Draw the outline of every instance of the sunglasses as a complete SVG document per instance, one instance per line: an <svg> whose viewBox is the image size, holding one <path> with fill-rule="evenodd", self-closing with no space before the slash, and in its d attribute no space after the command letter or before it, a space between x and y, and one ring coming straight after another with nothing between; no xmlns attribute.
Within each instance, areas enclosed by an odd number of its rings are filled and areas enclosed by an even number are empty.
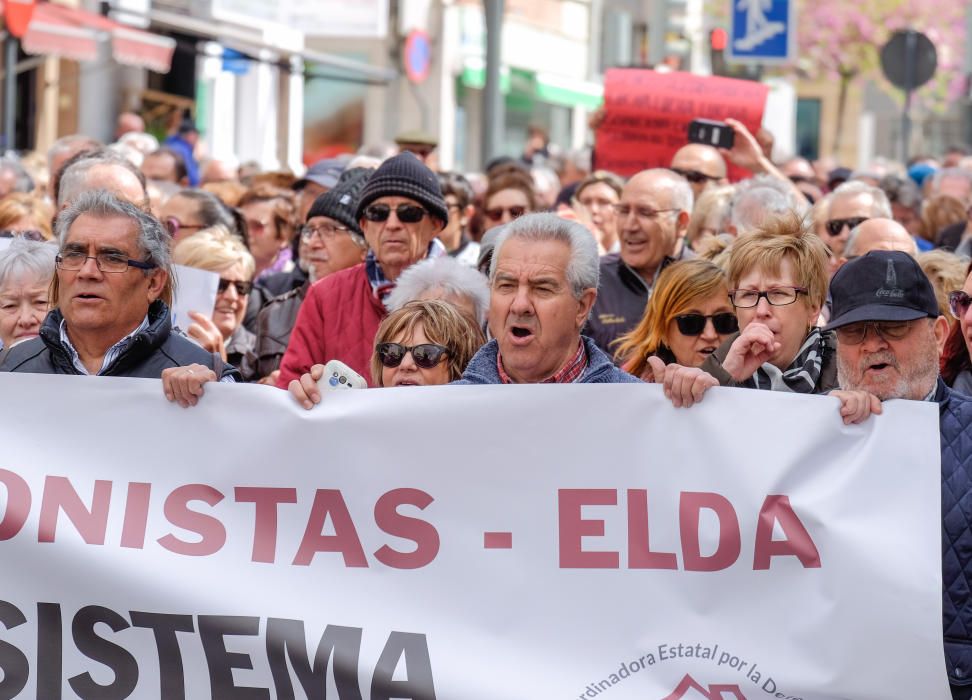
<svg viewBox="0 0 972 700"><path fill-rule="evenodd" d="M483 212L491 221L496 222L500 221L505 213L509 213L510 217L514 219L521 217L526 213L526 207L520 206L513 206L511 207L496 207L487 209Z"/></svg>
<svg viewBox="0 0 972 700"><path fill-rule="evenodd" d="M948 296L949 307L952 314L956 319L962 319L967 312L972 301L972 297L963 291L951 291Z"/></svg>
<svg viewBox="0 0 972 700"><path fill-rule="evenodd" d="M425 217L428 212L422 207L415 205L402 203L395 207L395 212L397 217L400 222L409 224L419 222ZM373 222L383 222L387 221L392 210L391 205L380 203L370 205L364 210L363 214L366 219Z"/></svg>
<svg viewBox="0 0 972 700"><path fill-rule="evenodd" d="M175 238L181 230L197 230L205 228L207 227L204 225L188 225L181 223L176 217L167 217L163 223L170 236Z"/></svg>
<svg viewBox="0 0 972 700"><path fill-rule="evenodd" d="M671 168L672 171L681 176L689 182L693 184L699 184L710 181L720 179L695 170L688 170L673 168Z"/></svg>
<svg viewBox="0 0 972 700"><path fill-rule="evenodd" d="M43 234L38 230L16 230L7 229L3 230L0 230L0 238L8 238L6 239L21 237L27 240L39 242L44 240Z"/></svg>
<svg viewBox="0 0 972 700"><path fill-rule="evenodd" d="M710 318L717 334L724 335L735 333L738 329L738 320L734 314L727 312L711 315L704 315L695 313L679 315L675 319L679 332L686 336L699 336L704 330L707 322Z"/></svg>
<svg viewBox="0 0 972 700"><path fill-rule="evenodd" d="M843 230L845 226L852 229L867 221L869 217L854 217L842 219L831 219L826 222L826 229L830 236L835 237L839 235Z"/></svg>
<svg viewBox="0 0 972 700"><path fill-rule="evenodd" d="M407 353L411 353L413 360L418 367L425 369L433 369L448 352L447 348L440 345L428 343L410 347L397 343L380 343L376 349L381 364L387 368L394 368L399 366Z"/></svg>
<svg viewBox="0 0 972 700"><path fill-rule="evenodd" d="M231 280L220 278L218 284L217 290L218 294L225 293L231 284L236 290L239 296L243 297L248 295L252 289L252 283L247 281Z"/></svg>

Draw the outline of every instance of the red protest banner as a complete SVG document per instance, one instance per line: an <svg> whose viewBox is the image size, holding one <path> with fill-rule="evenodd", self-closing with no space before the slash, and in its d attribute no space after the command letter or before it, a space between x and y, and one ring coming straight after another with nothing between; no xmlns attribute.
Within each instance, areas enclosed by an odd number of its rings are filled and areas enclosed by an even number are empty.
<svg viewBox="0 0 972 700"><path fill-rule="evenodd" d="M660 73L652 70L624 68L607 70L605 77L604 120L597 129L594 160L596 167L627 177L647 168L668 167L675 152L687 143L688 124L695 118L723 121L727 118L739 119L754 135L760 126L769 87L758 82L677 72ZM730 179L736 180L746 176L746 171L730 165Z"/></svg>

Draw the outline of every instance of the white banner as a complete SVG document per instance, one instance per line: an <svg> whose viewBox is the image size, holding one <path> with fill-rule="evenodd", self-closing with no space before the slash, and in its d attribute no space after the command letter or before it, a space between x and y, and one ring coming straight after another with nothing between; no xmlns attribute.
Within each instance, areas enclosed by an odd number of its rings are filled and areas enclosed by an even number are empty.
<svg viewBox="0 0 972 700"><path fill-rule="evenodd" d="M674 410L654 385L437 387L336 392L312 412L302 411L283 391L255 385L208 385L200 405L187 411L165 401L158 381L0 374L0 555L5 566L0 611L0 698L210 698L236 700L279 698L553 699L798 698L805 700L932 700L948 698L941 627L940 480L936 406L896 400L862 426L842 426L835 399L730 389L712 390L697 408Z"/></svg>
<svg viewBox="0 0 972 700"><path fill-rule="evenodd" d="M171 311L171 324L185 332L193 322L189 315L190 311L200 313L207 317L211 316L213 312L218 289L219 275L211 271L180 265L173 265L175 276L175 293Z"/></svg>

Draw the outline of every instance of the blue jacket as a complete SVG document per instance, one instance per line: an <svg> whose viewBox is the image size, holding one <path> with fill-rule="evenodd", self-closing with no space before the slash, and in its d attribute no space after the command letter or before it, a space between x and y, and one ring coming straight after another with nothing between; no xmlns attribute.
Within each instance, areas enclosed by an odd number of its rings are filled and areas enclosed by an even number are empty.
<svg viewBox="0 0 972 700"><path fill-rule="evenodd" d="M585 336L581 336L587 352L588 366L576 381L580 383L640 383L641 380L616 367L608 355L601 351L591 339ZM462 385L485 384L501 384L497 366L498 344L495 338L482 347L470 361L461 379L452 383Z"/></svg>
<svg viewBox="0 0 972 700"><path fill-rule="evenodd" d="M972 584L972 429L972 399L950 390L940 378L935 398L940 408L941 465L942 473L943 621L945 653L949 680L953 685L964 686L972 685Z"/></svg>

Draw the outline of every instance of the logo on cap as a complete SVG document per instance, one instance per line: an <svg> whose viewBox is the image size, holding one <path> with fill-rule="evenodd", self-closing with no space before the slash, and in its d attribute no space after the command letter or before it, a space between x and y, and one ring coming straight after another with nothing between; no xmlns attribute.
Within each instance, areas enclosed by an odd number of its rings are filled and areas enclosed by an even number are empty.
<svg viewBox="0 0 972 700"><path fill-rule="evenodd" d="M886 277L884 285L877 290L875 294L878 298L899 299L904 298L905 294L904 290L898 287L896 271L892 260L887 260L887 266Z"/></svg>

